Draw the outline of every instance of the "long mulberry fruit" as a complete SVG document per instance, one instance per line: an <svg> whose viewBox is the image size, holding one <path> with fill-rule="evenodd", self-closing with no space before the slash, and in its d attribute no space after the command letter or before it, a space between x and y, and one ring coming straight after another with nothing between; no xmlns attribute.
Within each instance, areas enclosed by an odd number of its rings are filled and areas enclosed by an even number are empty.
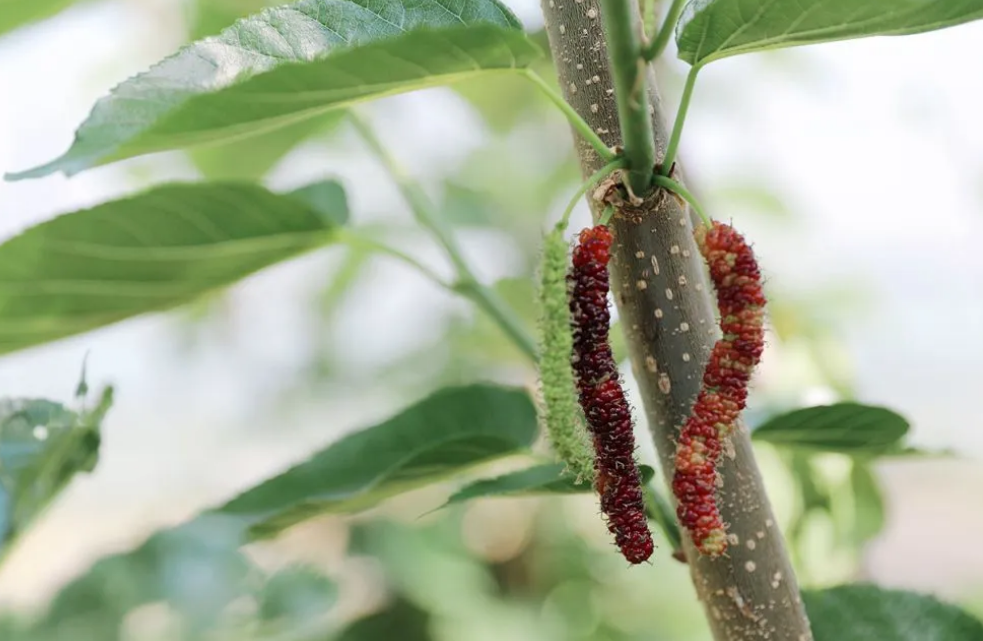
<svg viewBox="0 0 983 641"><path fill-rule="evenodd" d="M704 554L718 556L727 550L726 531L716 502L717 465L721 449L721 440L729 435L746 403L748 382L760 359L764 346L763 309L766 302L762 291L760 271L751 249L741 235L728 225L715 221L709 229L702 226L696 230L696 240L709 268L710 276L716 291L722 337L714 346L703 376L703 384L688 420L681 430L676 452L673 490L678 502L677 515L681 523L689 532L697 549Z"/></svg>
<svg viewBox="0 0 983 641"><path fill-rule="evenodd" d="M630 410L621 384L609 341L610 313L608 305L609 279L608 265L613 238L610 230L603 224L582 231L573 252L571 270L568 276L569 298L573 344L571 360L580 401L592 438L595 451L594 472L595 489L600 496L601 511L607 516L607 525L623 555L630 563L637 564L647 560L653 552L653 543L645 515L640 473L634 458L635 444Z"/></svg>

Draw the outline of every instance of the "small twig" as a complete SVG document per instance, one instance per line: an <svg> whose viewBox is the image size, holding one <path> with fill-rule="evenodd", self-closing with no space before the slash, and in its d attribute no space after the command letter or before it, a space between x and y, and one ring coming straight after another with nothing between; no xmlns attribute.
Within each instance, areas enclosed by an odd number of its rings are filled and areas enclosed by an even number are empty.
<svg viewBox="0 0 983 641"><path fill-rule="evenodd" d="M699 69L699 67L695 66L691 68L687 77L680 103L673 126L666 153L661 166L661 175L668 177L674 163L677 154L682 131L686 118Z"/></svg>
<svg viewBox="0 0 983 641"><path fill-rule="evenodd" d="M390 173L419 223L432 232L453 264L457 273L457 282L452 285L452 289L467 297L488 314L522 351L534 362L538 360L538 352L535 341L518 318L493 289L479 282L467 261L450 228L443 222L432 203L419 185L413 181L381 143L369 125L354 112L351 116L354 126L369 147Z"/></svg>
<svg viewBox="0 0 983 641"><path fill-rule="evenodd" d="M338 229L335 233L336 240L354 248L362 249L394 258L410 266L437 285L450 291L454 291L454 285L446 281L432 269L422 263L412 256L390 245L349 229Z"/></svg>
<svg viewBox="0 0 983 641"><path fill-rule="evenodd" d="M646 61L652 61L659 57L664 51L674 32L675 28L687 0L673 0L673 1L658 32L649 45L643 52L643 56Z"/></svg>
<svg viewBox="0 0 983 641"><path fill-rule="evenodd" d="M621 158L617 158L600 169L590 176L581 186L573 196L558 224L562 229L566 228L573 211L580 200L586 193L590 189L616 170L624 166L624 160Z"/></svg>
<svg viewBox="0 0 983 641"><path fill-rule="evenodd" d="M591 145L604 162L609 162L615 158L615 154L601 139L597 134L564 99L549 86L543 78L533 71L527 69L522 75L532 82L564 115L574 129L584 141Z"/></svg>
<svg viewBox="0 0 983 641"><path fill-rule="evenodd" d="M682 184L670 178L657 174L654 178L654 183L658 186L666 189L683 198L696 212L700 217L704 225L708 228L711 226L711 221L702 206L692 193L685 188Z"/></svg>

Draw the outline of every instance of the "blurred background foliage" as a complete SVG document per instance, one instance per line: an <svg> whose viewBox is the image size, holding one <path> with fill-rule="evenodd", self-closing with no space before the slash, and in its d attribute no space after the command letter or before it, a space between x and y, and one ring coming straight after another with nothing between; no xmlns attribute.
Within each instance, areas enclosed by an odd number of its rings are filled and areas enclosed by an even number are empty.
<svg viewBox="0 0 983 641"><path fill-rule="evenodd" d="M702 641L709 636L685 566L671 558L668 544L660 539L653 566L629 571L610 545L591 496L484 499L429 512L459 486L461 480L404 494L356 517L326 516L297 525L275 540L241 546L238 530L219 519L201 519L154 534L133 552L103 559L71 581L44 608L7 613L0 623L2 641L326 640L377 641L591 640L602 641ZM289 416L317 399L324 408L348 396L370 404L381 389L392 407L443 386L485 380L533 385L535 376L522 356L489 320L461 301L426 292L417 299L425 327L412 342L365 363L343 337L353 315L370 308L350 305L358 297L387 297L385 259L352 247L332 248L330 278L321 280L305 300L309 344L267 393L260 415ZM452 89L491 133L490 141L473 147L425 186L461 235L507 257L494 286L532 329L536 322L534 277L542 230L557 216L580 179L565 126L530 84L498 77L457 85ZM890 520L891 508L881 490L877 461L867 457L784 449L762 442L758 451L804 588L866 578L863 553ZM769 285L770 362L755 391L747 421L753 426L803 404L855 398L855 371L833 318L860 318L868 300L863 281L836 282L802 295ZM268 181L301 149L332 149L347 156L365 153L351 137L344 113L336 113L238 142L188 152L186 159L201 178ZM767 227L773 234L801 223L785 196L770 184L738 175L731 181L704 186L694 174L695 189L752 228ZM220 292L178 312L179 358L194 360L202 345L234 340L237 317L232 292ZM188 0L171 6L146 2L147 12L165 12L187 40L213 34L237 18L275 3L264 0ZM431 259L432 248L404 211L353 211L357 228ZM763 55L761 65L779 69L796 55ZM678 68L667 67L667 93L678 91ZM983 613L983 597L966 594L965 605ZM481 477L511 468L498 464L481 469ZM138 183L145 178L139 161L129 168ZM730 107L725 86L713 105ZM374 112L384 122L387 105Z"/></svg>

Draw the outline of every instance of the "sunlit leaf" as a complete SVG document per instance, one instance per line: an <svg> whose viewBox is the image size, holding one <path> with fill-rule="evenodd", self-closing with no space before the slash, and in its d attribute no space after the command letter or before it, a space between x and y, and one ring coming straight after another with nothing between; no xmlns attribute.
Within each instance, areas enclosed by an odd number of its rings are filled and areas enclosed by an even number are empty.
<svg viewBox="0 0 983 641"><path fill-rule="evenodd" d="M753 439L781 446L813 451L822 451L861 455L872 455L887 454L899 449L902 440L908 432L909 424L902 416L886 408L852 403L840 403L834 405L810 407L789 412L769 420L752 432Z"/></svg>
<svg viewBox="0 0 983 641"><path fill-rule="evenodd" d="M770 49L880 35L905 35L946 28L983 18L983 4L978 0L812 0L805 2L798 0L690 0L677 26L676 37L680 58L694 65L704 65L714 60L737 54Z"/></svg>
<svg viewBox="0 0 983 641"><path fill-rule="evenodd" d="M71 148L62 156L40 167L8 176L9 180L36 177L61 171L69 175L97 165L152 152L210 144L246 137L298 122L356 102L471 78L491 72L523 68L541 55L540 48L522 33L514 16L495 0L364 0L304 0L292 5L272 8L237 22L219 35L192 44L143 73L120 84L96 104L89 118L81 125Z"/></svg>
<svg viewBox="0 0 983 641"><path fill-rule="evenodd" d="M364 510L391 496L444 479L480 463L527 450L538 434L536 413L529 397L523 390L484 385L442 389L378 425L346 437L314 455L306 461L248 490L216 511L223 514L244 516L250 523L250 537L269 537L298 522L326 513L353 512Z"/></svg>
<svg viewBox="0 0 983 641"><path fill-rule="evenodd" d="M815 641L957 641L978 641L983 638L983 623L956 607L939 601L933 597L904 591L883 589L872 585L849 585L824 590L803 592L803 598L811 624Z"/></svg>
<svg viewBox="0 0 983 641"><path fill-rule="evenodd" d="M170 184L133 196L61 216L30 229L0 246L0 354L87 331L142 313L167 309L232 283L256 271L329 242L336 227L348 218L339 186L324 182L295 196L274 194L253 184ZM323 203L313 206L303 199L318 189ZM326 212L323 202L335 202L336 209ZM334 199L322 200L329 191Z"/></svg>

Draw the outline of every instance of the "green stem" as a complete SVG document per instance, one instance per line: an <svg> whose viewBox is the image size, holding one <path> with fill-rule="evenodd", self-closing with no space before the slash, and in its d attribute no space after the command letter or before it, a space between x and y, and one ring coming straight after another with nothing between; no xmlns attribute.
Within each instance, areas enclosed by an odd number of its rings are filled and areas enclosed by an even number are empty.
<svg viewBox="0 0 983 641"><path fill-rule="evenodd" d="M573 211L580 200L586 193L590 189L614 171L624 166L624 159L620 158L616 158L590 176L581 186L573 196L558 224L561 229L565 229L568 223Z"/></svg>
<svg viewBox="0 0 983 641"><path fill-rule="evenodd" d="M539 358L535 340L495 291L477 280L451 230L440 217L422 188L413 180L383 146L369 125L353 112L351 119L356 129L369 147L390 173L419 223L432 232L445 251L455 268L458 281L451 288L467 297L490 316L521 350L535 363Z"/></svg>
<svg viewBox="0 0 983 641"><path fill-rule="evenodd" d="M699 69L699 67L695 66L691 68L687 77L680 103L676 116L664 159L662 165L660 173L664 176L669 176L672 166L675 161L682 131L686 118Z"/></svg>
<svg viewBox="0 0 983 641"><path fill-rule="evenodd" d="M655 175L654 180L655 184L681 196L696 212L700 217L705 226L710 227L712 222L702 206L692 193L687 190L682 184L670 178L660 175Z"/></svg>
<svg viewBox="0 0 983 641"><path fill-rule="evenodd" d="M686 0L673 0L662 24L657 34L648 47L644 50L644 57L646 61L652 61L659 57L664 51L674 32L676 24L686 3Z"/></svg>
<svg viewBox="0 0 983 641"><path fill-rule="evenodd" d="M562 112L574 129L584 141L592 146L604 162L609 162L615 158L615 154L603 141L563 97L553 90L545 80L534 71L526 70L521 74L532 82Z"/></svg>
<svg viewBox="0 0 983 641"><path fill-rule="evenodd" d="M340 242L354 248L362 249L392 257L412 267L433 282L443 288L454 291L454 285L447 282L435 272L412 256L400 250L385 243L351 230L341 228L335 231L335 238Z"/></svg>
<svg viewBox="0 0 983 641"><path fill-rule="evenodd" d="M641 27L635 0L602 0L602 15L608 46L614 90L628 171L628 185L637 196L644 196L649 191L655 159L655 145L646 80L647 66L642 58Z"/></svg>
<svg viewBox="0 0 983 641"><path fill-rule="evenodd" d="M601 214L598 219L598 225L608 225L614 213L615 209L612 205L608 205Z"/></svg>

